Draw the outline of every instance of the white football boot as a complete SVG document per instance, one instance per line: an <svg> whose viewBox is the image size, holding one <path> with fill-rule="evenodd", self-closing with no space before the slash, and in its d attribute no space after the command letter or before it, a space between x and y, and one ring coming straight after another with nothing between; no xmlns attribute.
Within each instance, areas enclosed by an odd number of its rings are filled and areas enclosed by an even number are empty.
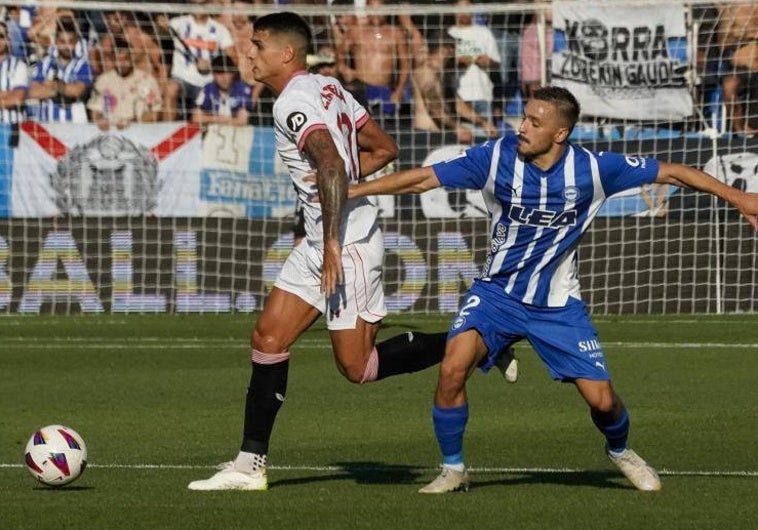
<svg viewBox="0 0 758 530"><path fill-rule="evenodd" d="M251 473L237 470L234 466L234 462L230 461L221 464L217 466L218 472L208 479L204 480L193 481L188 485L188 489L199 491L240 490L257 491L264 491L268 489L267 477L265 468L260 468Z"/></svg>
<svg viewBox="0 0 758 530"><path fill-rule="evenodd" d="M511 383L516 383L519 375L518 366L518 360L515 356L515 350L510 346L503 354L498 357L495 363L495 367L501 372L506 382Z"/></svg>
<svg viewBox="0 0 758 530"><path fill-rule="evenodd" d="M650 466L634 451L628 448L624 452L617 456L613 455L606 447L606 453L611 461L617 466L626 477L638 490L645 491L659 491L662 486L657 471Z"/></svg>
<svg viewBox="0 0 758 530"><path fill-rule="evenodd" d="M434 494L459 491L468 492L470 485L470 480L467 471L459 471L443 466L442 471L433 481L424 487L418 490L419 493Z"/></svg>

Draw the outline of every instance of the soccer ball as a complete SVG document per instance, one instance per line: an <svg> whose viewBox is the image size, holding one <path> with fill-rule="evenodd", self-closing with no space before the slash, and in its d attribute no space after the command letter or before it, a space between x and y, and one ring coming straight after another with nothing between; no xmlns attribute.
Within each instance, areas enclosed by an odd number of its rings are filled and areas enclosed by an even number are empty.
<svg viewBox="0 0 758 530"><path fill-rule="evenodd" d="M25 454L25 461L27 469L39 482L51 486L60 486L70 483L80 476L86 467L87 455L87 450L85 442L79 434L71 428L61 425L49 425L38 430L33 434L26 445Z"/></svg>

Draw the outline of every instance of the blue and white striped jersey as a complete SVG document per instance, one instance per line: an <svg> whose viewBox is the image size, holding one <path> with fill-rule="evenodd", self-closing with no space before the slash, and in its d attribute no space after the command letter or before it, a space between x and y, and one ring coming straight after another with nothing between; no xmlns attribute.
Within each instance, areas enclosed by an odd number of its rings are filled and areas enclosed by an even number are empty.
<svg viewBox="0 0 758 530"><path fill-rule="evenodd" d="M658 163L655 159L632 157L609 152L594 152L569 144L560 160L546 172L517 155L517 138L507 137L472 147L459 157L431 166L442 185L451 188L481 189L491 218L490 249L479 279L500 284L505 293L527 304L542 307L564 307L570 298L581 299L575 248L606 198L618 192L653 182L657 176Z"/></svg>
<svg viewBox="0 0 758 530"><path fill-rule="evenodd" d="M0 91L9 91L17 89L22 89L26 90L28 87L28 81L27 66L25 62L15 57L9 56L0 63ZM25 114L23 104L17 108L0 109L0 122L7 123L17 123L25 119Z"/></svg>
<svg viewBox="0 0 758 530"><path fill-rule="evenodd" d="M57 53L49 53L41 62L37 64L32 77L32 81L40 83L45 81L58 80L67 83L81 82L90 88L93 82L91 67L86 57L79 57L75 56L65 65L61 64L57 58ZM69 122L82 123L87 121L85 102L87 93L81 101L64 101L60 99L52 99L42 100L35 104L28 104L29 115L39 122Z"/></svg>

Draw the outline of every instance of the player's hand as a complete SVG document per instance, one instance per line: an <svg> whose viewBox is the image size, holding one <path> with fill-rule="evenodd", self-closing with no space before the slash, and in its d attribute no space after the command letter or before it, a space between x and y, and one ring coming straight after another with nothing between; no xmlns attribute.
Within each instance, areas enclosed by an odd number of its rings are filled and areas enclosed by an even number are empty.
<svg viewBox="0 0 758 530"><path fill-rule="evenodd" d="M340 285L344 284L344 274L341 261L341 246L335 241L327 241L324 245L323 267L321 279L321 290L328 298L336 293Z"/></svg>
<svg viewBox="0 0 758 530"><path fill-rule="evenodd" d="M482 54L483 55L478 55L475 60L475 64L482 69L488 69L490 66L491 61L488 55Z"/></svg>
<svg viewBox="0 0 758 530"><path fill-rule="evenodd" d="M206 75L211 72L211 62L207 59L196 59L196 68L198 72L202 75Z"/></svg>

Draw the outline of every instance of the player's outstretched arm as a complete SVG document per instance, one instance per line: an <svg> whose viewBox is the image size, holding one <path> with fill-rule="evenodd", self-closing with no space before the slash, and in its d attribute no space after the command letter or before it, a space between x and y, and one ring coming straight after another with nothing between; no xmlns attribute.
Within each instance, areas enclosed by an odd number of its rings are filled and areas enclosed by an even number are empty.
<svg viewBox="0 0 758 530"><path fill-rule="evenodd" d="M720 181L708 174L695 168L679 164L660 162L656 182L662 184L671 184L712 194L732 204L748 221L752 225L754 230L758 231L758 194L743 192Z"/></svg>
<svg viewBox="0 0 758 530"><path fill-rule="evenodd" d="M395 172L378 179L349 186L348 193L350 198L371 195L386 195L417 194L439 187L441 185L434 171L430 166Z"/></svg>
<svg viewBox="0 0 758 530"><path fill-rule="evenodd" d="M324 251L321 289L328 297L335 293L339 284L343 283L344 277L341 262L341 240L340 227L345 202L347 198L347 178L344 162L339 153L329 132L325 129L318 129L309 133L305 140L304 151L314 162L319 176L317 180L317 187L321 205L324 242Z"/></svg>
<svg viewBox="0 0 758 530"><path fill-rule="evenodd" d="M359 150L360 174L361 178L368 176L378 171L397 158L399 150L394 139L387 134L371 117L358 131L357 136L357 142Z"/></svg>

